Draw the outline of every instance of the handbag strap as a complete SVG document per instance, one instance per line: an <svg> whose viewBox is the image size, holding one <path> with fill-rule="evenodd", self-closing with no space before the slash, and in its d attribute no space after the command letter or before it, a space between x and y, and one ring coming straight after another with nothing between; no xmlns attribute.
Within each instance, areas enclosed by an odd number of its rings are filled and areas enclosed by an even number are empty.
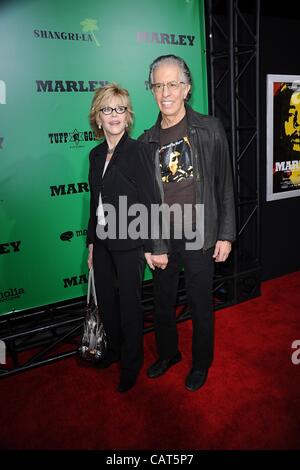
<svg viewBox="0 0 300 470"><path fill-rule="evenodd" d="M94 299L95 305L98 306L97 301L95 285L94 276L94 271L92 266L89 272L88 283L87 301L87 305L89 305L90 301L90 294L92 290L92 295Z"/></svg>

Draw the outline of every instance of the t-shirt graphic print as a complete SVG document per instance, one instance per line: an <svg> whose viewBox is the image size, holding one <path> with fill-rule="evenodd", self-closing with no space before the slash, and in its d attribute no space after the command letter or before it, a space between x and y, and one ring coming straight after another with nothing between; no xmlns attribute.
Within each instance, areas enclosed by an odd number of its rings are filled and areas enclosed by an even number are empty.
<svg viewBox="0 0 300 470"><path fill-rule="evenodd" d="M193 170L190 144L187 137L183 137L177 141L168 143L160 148L160 160L161 174L163 183L181 182L189 178L193 178Z"/></svg>

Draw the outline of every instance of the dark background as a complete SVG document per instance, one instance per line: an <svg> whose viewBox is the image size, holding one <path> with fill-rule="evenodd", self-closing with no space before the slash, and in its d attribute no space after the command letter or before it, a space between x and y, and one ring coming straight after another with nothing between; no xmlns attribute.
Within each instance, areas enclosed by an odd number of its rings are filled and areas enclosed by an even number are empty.
<svg viewBox="0 0 300 470"><path fill-rule="evenodd" d="M270 12L263 5L265 1L262 1L260 36L260 81L259 86L260 94L261 150L260 148L261 194L261 241L262 273L263 279L274 278L286 273L292 272L300 269L300 233L299 229L300 207L300 197L291 198L266 202L266 74L283 74L300 75L299 47L300 19L300 1L297 7L284 10L282 3L280 8L276 7L276 16L269 16ZM295 4L287 1L284 6Z"/></svg>
<svg viewBox="0 0 300 470"><path fill-rule="evenodd" d="M299 45L300 39L300 1L287 1L279 3L271 2L267 0L260 0L260 25L259 64L260 70L258 87L259 91L260 103L259 117L260 121L260 145L259 164L260 174L261 230L260 244L261 260L261 274L262 280L274 278L300 269L300 197L289 198L275 201L266 201L266 98L267 74L281 74L300 75ZM229 13L229 2L225 0L213 0L213 9L219 20L227 22ZM256 0L236 0L236 4L242 13L247 18L256 12ZM253 95L253 104L255 104L255 86L251 87L251 80L246 84L248 93ZM254 242L253 233L249 232L250 238L245 246L251 251L251 246ZM249 177L254 178L251 167L248 167Z"/></svg>

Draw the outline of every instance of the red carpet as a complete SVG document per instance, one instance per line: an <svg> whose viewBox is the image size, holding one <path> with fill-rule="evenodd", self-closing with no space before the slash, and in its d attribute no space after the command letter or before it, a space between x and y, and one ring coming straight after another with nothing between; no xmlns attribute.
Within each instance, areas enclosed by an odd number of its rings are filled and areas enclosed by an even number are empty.
<svg viewBox="0 0 300 470"><path fill-rule="evenodd" d="M177 449L300 449L300 367L291 363L291 344L296 339L300 339L300 271L262 284L262 297L216 312L216 340L215 359L206 384L201 390L193 393L185 390L184 380L190 366L191 321L179 324L180 346L184 360L175 366L163 377L153 380L146 378L145 369L154 359L154 333L145 334L145 366L136 386L130 392L121 395L115 391L119 376L117 364L106 370L97 370L79 364L75 357L4 379L0 383L1 412L0 447L4 449L147 449L152 450Z"/></svg>

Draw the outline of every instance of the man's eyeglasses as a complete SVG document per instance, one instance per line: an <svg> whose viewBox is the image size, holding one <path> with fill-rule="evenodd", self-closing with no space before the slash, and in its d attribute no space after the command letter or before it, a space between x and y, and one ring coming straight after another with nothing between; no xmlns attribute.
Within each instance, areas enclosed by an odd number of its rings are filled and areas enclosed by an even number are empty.
<svg viewBox="0 0 300 470"><path fill-rule="evenodd" d="M118 106L114 108L110 107L104 107L99 110L103 113L103 114L108 115L112 114L113 111L116 111L117 114L123 114L127 109L127 107L125 106Z"/></svg>
<svg viewBox="0 0 300 470"><path fill-rule="evenodd" d="M182 84L186 84L185 82L181 81L169 81L171 82L163 83L154 83L151 85L151 89L152 89L154 93L162 93L165 86L167 87L169 91L176 91L179 87Z"/></svg>

